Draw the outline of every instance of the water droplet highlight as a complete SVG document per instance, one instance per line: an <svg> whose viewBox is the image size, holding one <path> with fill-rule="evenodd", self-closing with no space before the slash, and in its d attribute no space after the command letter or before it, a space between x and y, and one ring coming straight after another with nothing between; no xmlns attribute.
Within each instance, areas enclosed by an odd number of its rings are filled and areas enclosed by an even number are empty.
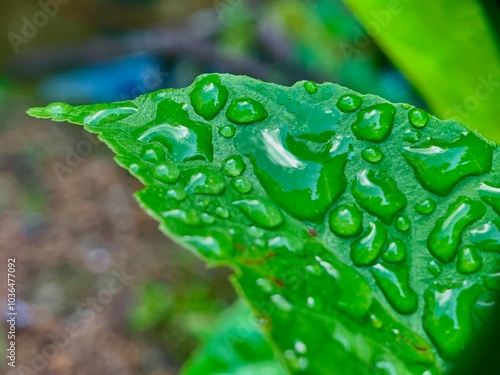
<svg viewBox="0 0 500 375"><path fill-rule="evenodd" d="M338 236L343 237L353 237L357 236L362 233L362 229L363 217L361 211L353 204L344 204L337 207L330 213L329 220L329 226L332 232Z"/></svg>
<svg viewBox="0 0 500 375"><path fill-rule="evenodd" d="M222 84L219 76L214 74L203 77L197 81L193 90L190 94L191 103L196 113L201 116L206 120L213 120L225 105L228 99L228 89Z"/></svg>
<svg viewBox="0 0 500 375"><path fill-rule="evenodd" d="M479 197L486 203L492 207L499 216L500 214L500 186L495 184L487 183L482 183L478 190Z"/></svg>
<svg viewBox="0 0 500 375"><path fill-rule="evenodd" d="M353 133L357 139L380 143L386 140L391 133L396 110L393 106L387 103L382 103L371 106L364 109L359 112L356 120L351 127Z"/></svg>
<svg viewBox="0 0 500 375"><path fill-rule="evenodd" d="M234 201L233 204L237 207L256 225L261 227L270 229L278 227L283 223L284 219L280 210L268 200L254 199L245 199L243 200Z"/></svg>
<svg viewBox="0 0 500 375"><path fill-rule="evenodd" d="M229 120L235 123L240 124L250 124L255 122L262 121L266 119L269 114L261 103L253 99L249 98L242 98L240 99L236 99L232 101L227 111L226 115Z"/></svg>
<svg viewBox="0 0 500 375"><path fill-rule="evenodd" d="M200 216L196 210L192 209L177 209L161 213L163 218L174 219L187 225L192 226L198 226L201 224L201 220Z"/></svg>
<svg viewBox="0 0 500 375"><path fill-rule="evenodd" d="M226 159L223 163L221 170L224 175L231 177L235 177L241 175L244 171L246 167L242 157L238 155L234 156L232 156Z"/></svg>
<svg viewBox="0 0 500 375"><path fill-rule="evenodd" d="M219 134L226 138L230 139L231 138L235 136L236 131L235 127L232 125L228 125L221 127L219 130Z"/></svg>
<svg viewBox="0 0 500 375"><path fill-rule="evenodd" d="M412 108L408 113L408 117L410 124L416 128L424 128L427 124L429 120L429 116L427 112L421 109L417 108Z"/></svg>
<svg viewBox="0 0 500 375"><path fill-rule="evenodd" d="M478 254L477 249L473 246L464 246L460 248L458 252L457 263L457 270L464 274L469 274L474 273L480 270L482 266L482 257Z"/></svg>
<svg viewBox="0 0 500 375"><path fill-rule="evenodd" d="M384 225L379 222L371 222L368 229L363 233L364 234L350 245L351 249L350 256L355 266L365 266L373 264L377 259L387 239L387 231Z"/></svg>
<svg viewBox="0 0 500 375"><path fill-rule="evenodd" d="M392 239L389 243L385 249L382 254L382 259L390 263L397 263L402 262L406 260L406 246L404 240L397 238Z"/></svg>
<svg viewBox="0 0 500 375"><path fill-rule="evenodd" d="M353 94L345 94L340 97L337 102L337 108L342 111L345 112L353 112L357 110L362 104L362 99L360 96Z"/></svg>
<svg viewBox="0 0 500 375"><path fill-rule="evenodd" d="M142 150L141 157L144 161L148 162L155 163L161 162L165 160L165 153L162 147L156 144L149 144L144 146Z"/></svg>
<svg viewBox="0 0 500 375"><path fill-rule="evenodd" d="M364 149L362 152L362 157L367 161L374 164L379 162L383 159L384 155L382 151L378 148L378 147L375 146Z"/></svg>
<svg viewBox="0 0 500 375"><path fill-rule="evenodd" d="M225 189L225 185L224 178L217 173L211 170L203 168L193 168L195 169L190 169L183 172L183 175L187 182L186 185L186 191L190 193L196 194L213 195L219 195L223 193Z"/></svg>
<svg viewBox="0 0 500 375"><path fill-rule="evenodd" d="M470 241L480 250L484 252L500 252L500 219L495 219L497 220L490 221L483 225L483 227L479 229L475 229L471 230Z"/></svg>
<svg viewBox="0 0 500 375"><path fill-rule="evenodd" d="M436 203L432 198L428 198L419 203L414 207L417 212L422 215L429 215L435 211L436 207Z"/></svg>
<svg viewBox="0 0 500 375"><path fill-rule="evenodd" d="M307 81L305 82L304 83L304 87L306 91L310 94L313 94L317 92L318 88L318 86L316 82L311 81Z"/></svg>
<svg viewBox="0 0 500 375"><path fill-rule="evenodd" d="M155 166L152 173L154 178L162 182L169 184L175 183L178 179L180 175L179 168L175 164L171 163L164 163L159 164Z"/></svg>
<svg viewBox="0 0 500 375"><path fill-rule="evenodd" d="M249 179L245 177L237 177L232 180L231 181L231 185L235 191L239 192L237 193L245 194L249 193L252 189L252 185Z"/></svg>
<svg viewBox="0 0 500 375"><path fill-rule="evenodd" d="M403 215L401 215L397 217L395 224L396 229L400 231L401 232L405 232L409 230L411 223L409 219L405 216Z"/></svg>

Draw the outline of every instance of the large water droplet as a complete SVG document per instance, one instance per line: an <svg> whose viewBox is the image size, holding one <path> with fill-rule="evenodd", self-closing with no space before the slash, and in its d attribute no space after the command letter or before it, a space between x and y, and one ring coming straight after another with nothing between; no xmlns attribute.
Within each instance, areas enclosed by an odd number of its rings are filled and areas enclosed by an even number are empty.
<svg viewBox="0 0 500 375"><path fill-rule="evenodd" d="M436 203L432 198L428 198L415 205L415 210L422 215L429 215L435 211L436 207Z"/></svg>
<svg viewBox="0 0 500 375"><path fill-rule="evenodd" d="M450 287L441 285L431 285L424 295L425 305L423 320L423 327L436 346L439 352L444 359L452 360L457 358L463 351L473 336L474 328L471 313L471 309L479 294L481 288L476 284L465 282L463 284Z"/></svg>
<svg viewBox="0 0 500 375"><path fill-rule="evenodd" d="M355 136L360 140L365 140L380 143L386 140L391 133L393 125L394 117L396 113L395 107L387 103L382 103L371 106L364 109L359 112L356 122L352 126L351 128Z"/></svg>
<svg viewBox="0 0 500 375"><path fill-rule="evenodd" d="M382 171L374 172L375 171L365 169L359 173L355 181L352 186L352 193L359 205L366 210L379 218L387 224L391 224L396 213L406 206L407 202L406 197L398 188L395 181Z"/></svg>
<svg viewBox="0 0 500 375"><path fill-rule="evenodd" d="M379 162L383 159L384 155L380 148L374 146L364 149L362 152L362 157L367 161L374 164Z"/></svg>
<svg viewBox="0 0 500 375"><path fill-rule="evenodd" d="M171 163L165 163L165 162L156 165L153 170L153 177L158 180L162 182L170 184L175 183L178 179L180 175L179 168L175 164Z"/></svg>
<svg viewBox="0 0 500 375"><path fill-rule="evenodd" d="M268 200L256 199L245 199L243 200L234 201L233 204L237 207L256 225L265 228L275 228L281 225L284 220L282 213L277 207Z"/></svg>
<svg viewBox="0 0 500 375"><path fill-rule="evenodd" d="M479 188L478 191L480 197L483 201L491 206L499 216L500 214L500 186L495 184L487 183L482 183Z"/></svg>
<svg viewBox="0 0 500 375"><path fill-rule="evenodd" d="M418 297L416 293L411 287L409 283L409 269L407 265L400 264L398 265L381 263L373 266L371 272L377 284L382 291L390 305L398 312L402 314L410 314L416 311L418 307Z"/></svg>
<svg viewBox="0 0 500 375"><path fill-rule="evenodd" d="M137 135L138 140L147 142L156 141L160 143L169 150L169 157L178 162L183 162L193 160L199 160L211 162L213 160L212 127L206 123L196 122L191 120L187 111L183 108L181 104L175 102L170 99L165 99L157 104L157 111L155 120L139 130Z"/></svg>
<svg viewBox="0 0 500 375"><path fill-rule="evenodd" d="M196 113L201 116L206 120L213 120L226 104L228 97L228 89L222 84L218 75L209 75L202 78L197 81L193 90L190 94L191 103Z"/></svg>
<svg viewBox="0 0 500 375"><path fill-rule="evenodd" d="M418 144L410 147L405 147L404 156L405 158L415 171L415 176L420 182L424 188L440 196L445 196L449 194L457 183L465 177L479 175L489 172L492 167L493 147L489 144L472 133L468 133L453 142L448 142L438 139L425 140Z"/></svg>
<svg viewBox="0 0 500 375"><path fill-rule="evenodd" d="M337 106L341 111L346 112L353 112L357 110L362 104L362 99L360 96L353 94L347 94L340 96L337 102Z"/></svg>
<svg viewBox="0 0 500 375"><path fill-rule="evenodd" d="M351 244L351 250L350 255L351 259L356 266L365 266L373 264L377 259L387 239L387 231L384 225L379 222L371 222L368 229L363 234L363 235Z"/></svg>
<svg viewBox="0 0 500 375"><path fill-rule="evenodd" d="M112 107L108 104L104 105L96 105L99 106L106 106L100 110L94 109L94 113L85 117L83 120L83 124L94 125L99 125L110 124L110 123L125 119L138 111L137 107L131 102L125 102L127 103L122 103L117 107Z"/></svg>
<svg viewBox="0 0 500 375"><path fill-rule="evenodd" d="M479 250L486 252L500 252L500 218L492 221L487 222L482 228L478 229L471 230L470 241L477 246Z"/></svg>
<svg viewBox="0 0 500 375"><path fill-rule="evenodd" d="M268 113L264 107L261 103L253 99L249 98L242 98L240 99L236 99L232 101L227 111L226 115L229 120L235 123L240 124L250 124L258 121L262 121L268 117Z"/></svg>
<svg viewBox="0 0 500 375"><path fill-rule="evenodd" d="M305 157L299 150L290 147L291 137L286 128L266 129L259 129L252 127L248 127L238 134L235 140L237 150L249 157L254 167L254 172L263 187L271 198L289 213L302 220L320 221L326 212L345 189L346 183L344 168L347 161L349 140L342 140L333 139L323 154L312 152Z"/></svg>
<svg viewBox="0 0 500 375"><path fill-rule="evenodd" d="M318 89L318 85L313 81L308 81L304 82L304 87L306 91L310 94L312 94L316 93Z"/></svg>
<svg viewBox="0 0 500 375"><path fill-rule="evenodd" d="M329 225L332 232L341 237L354 237L360 234L362 230L363 217L361 211L353 204L344 204L337 207L330 213L329 220Z"/></svg>
<svg viewBox="0 0 500 375"><path fill-rule="evenodd" d="M222 194L225 188L224 178L218 173L208 169L202 168L192 168L194 169L189 169L183 172L183 175L186 180L186 191L194 194L217 195Z"/></svg>
<svg viewBox="0 0 500 375"><path fill-rule="evenodd" d="M417 108L413 108L409 111L408 116L410 124L416 128L424 128L429 120L429 115L424 110Z"/></svg>
<svg viewBox="0 0 500 375"><path fill-rule="evenodd" d="M480 202L476 201L464 196L460 196L455 203L451 204L444 216L437 220L436 224L429 236L427 243L429 251L438 259L443 262L450 262L455 258L457 250L460 244L462 233L465 227L480 219L486 212L484 205Z"/></svg>
<svg viewBox="0 0 500 375"><path fill-rule="evenodd" d="M477 249L473 246L464 246L460 248L458 252L457 263L457 270L463 274L467 274L474 273L480 270L482 266L482 260L481 256L477 253Z"/></svg>
<svg viewBox="0 0 500 375"><path fill-rule="evenodd" d="M235 155L237 156L232 156L228 158L223 162L221 170L224 175L231 177L235 177L241 175L244 171L246 166L241 156L239 155Z"/></svg>
<svg viewBox="0 0 500 375"><path fill-rule="evenodd" d="M390 263L396 263L403 262L406 258L406 246L404 240L397 238L392 239L389 243L385 249L382 254L382 259Z"/></svg>

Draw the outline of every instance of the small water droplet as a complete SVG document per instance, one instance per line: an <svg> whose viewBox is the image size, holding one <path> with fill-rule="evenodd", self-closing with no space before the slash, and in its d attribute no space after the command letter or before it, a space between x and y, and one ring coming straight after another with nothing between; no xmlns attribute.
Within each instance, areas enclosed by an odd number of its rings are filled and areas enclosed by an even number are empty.
<svg viewBox="0 0 500 375"><path fill-rule="evenodd" d="M130 172L135 173L136 173L140 171L140 167L139 164L135 163L133 163L129 165L129 168Z"/></svg>
<svg viewBox="0 0 500 375"><path fill-rule="evenodd" d="M239 155L235 155L237 156L232 156L228 158L223 162L221 170L223 174L227 176L232 177L240 176L244 171L246 167L242 157Z"/></svg>
<svg viewBox="0 0 500 375"><path fill-rule="evenodd" d="M285 312L289 312L293 310L293 306L283 295L279 294L275 294L270 297L271 301L275 304L278 309L283 311Z"/></svg>
<svg viewBox="0 0 500 375"><path fill-rule="evenodd" d="M478 254L477 249L473 246L464 246L460 248L458 252L457 263L457 270L463 274L467 274L474 273L480 270L482 266L482 257Z"/></svg>
<svg viewBox="0 0 500 375"><path fill-rule="evenodd" d="M461 179L468 176L474 176L481 175L490 171L492 167L493 147L482 139L469 132L452 142L436 139L425 140L418 144L410 147L404 147L403 155L407 161L413 168L415 172L415 176L424 188L433 193L442 196L447 196Z"/></svg>
<svg viewBox="0 0 500 375"><path fill-rule="evenodd" d="M337 207L330 213L329 220L329 225L332 232L338 236L343 237L354 237L359 235L362 231L363 216L361 212L356 205L352 204L344 204Z"/></svg>
<svg viewBox="0 0 500 375"><path fill-rule="evenodd" d="M485 287L491 290L496 291L500 291L500 273L494 273L492 274L487 274L483 276L483 283Z"/></svg>
<svg viewBox="0 0 500 375"><path fill-rule="evenodd" d="M407 103L402 103L401 106L402 108L407 110L411 108L411 105Z"/></svg>
<svg viewBox="0 0 500 375"><path fill-rule="evenodd" d="M418 297L416 293L411 287L409 283L409 269L407 265L401 264L395 265L381 263L375 265L371 268L371 272L377 284L382 291L390 305L398 312L402 314L410 314L416 311L418 307Z"/></svg>
<svg viewBox="0 0 500 375"><path fill-rule="evenodd" d="M143 147L142 151L141 156L143 160L148 162L155 163L161 162L165 160L165 153L163 149L160 145L154 144L148 144Z"/></svg>
<svg viewBox="0 0 500 375"><path fill-rule="evenodd" d="M369 318L371 325L377 329L381 329L383 326L383 322L374 314L370 314Z"/></svg>
<svg viewBox="0 0 500 375"><path fill-rule="evenodd" d="M463 353L463 351L472 338L475 331L471 313L471 309L479 294L481 289L479 285L468 282L451 286L447 286L436 284L429 287L424 294L425 305L423 319L423 325L424 329L435 344L439 352L444 359L453 360Z"/></svg>
<svg viewBox="0 0 500 375"><path fill-rule="evenodd" d="M427 112L421 109L417 108L412 108L408 113L408 117L410 124L416 128L422 128L426 126L429 120L429 116Z"/></svg>
<svg viewBox="0 0 500 375"><path fill-rule="evenodd" d="M272 284L269 280L262 278L260 278L256 280L256 285L260 287L265 293L271 293L274 289L273 285Z"/></svg>
<svg viewBox="0 0 500 375"><path fill-rule="evenodd" d="M231 103L227 111L226 115L229 120L235 123L240 124L249 124L267 119L268 113L264 107L261 103L253 99L249 98L242 98L240 99L234 99Z"/></svg>
<svg viewBox="0 0 500 375"><path fill-rule="evenodd" d="M385 249L382 254L382 259L390 263L396 263L403 262L406 258L406 246L404 240L397 238L392 239L389 243Z"/></svg>
<svg viewBox="0 0 500 375"><path fill-rule="evenodd" d="M403 215L399 215L396 219L395 226L399 231L404 232L408 231L411 225L409 218Z"/></svg>
<svg viewBox="0 0 500 375"><path fill-rule="evenodd" d="M394 117L396 113L396 109L391 105L387 103L381 103L365 108L358 113L357 119L351 126L352 131L357 139L380 143L386 140L391 133L393 125Z"/></svg>
<svg viewBox="0 0 500 375"><path fill-rule="evenodd" d="M201 78L197 81L193 90L190 94L191 103L196 113L201 116L206 120L213 120L226 104L228 97L228 90L221 82L219 75L212 74Z"/></svg>
<svg viewBox="0 0 500 375"><path fill-rule="evenodd" d="M406 206L407 202L406 198L403 193L399 190L395 181L384 172L380 171L374 172L375 171L365 169L359 173L355 181L352 186L352 193L359 205L367 211L378 217L388 225L392 222L396 213Z"/></svg>
<svg viewBox="0 0 500 375"><path fill-rule="evenodd" d="M379 162L383 159L384 155L382 151L377 147L376 146L372 146L372 147L367 148L362 151L362 157L367 161L374 164Z"/></svg>
<svg viewBox="0 0 500 375"><path fill-rule="evenodd" d="M482 200L493 208L498 215L500 215L500 188L497 184L487 183L482 183L478 190L479 195Z"/></svg>
<svg viewBox="0 0 500 375"><path fill-rule="evenodd" d="M259 199L245 199L243 200L234 201L233 204L237 207L256 225L265 228L275 228L281 225L284 220L282 213L274 204L267 200Z"/></svg>
<svg viewBox="0 0 500 375"><path fill-rule="evenodd" d="M470 241L480 250L486 252L500 252L500 219L494 220L486 223L480 228L471 230Z"/></svg>
<svg viewBox="0 0 500 375"><path fill-rule="evenodd" d="M362 236L352 243L350 255L351 259L356 266L365 266L373 264L377 259L387 239L387 231L384 225L379 222L371 222L368 229L362 234Z"/></svg>
<svg viewBox="0 0 500 375"><path fill-rule="evenodd" d="M183 241L197 249L203 256L212 259L216 257L223 259L227 259L231 255L233 247L233 242L231 236L227 233L221 230L210 228L209 233L204 235L194 235L181 237Z"/></svg>
<svg viewBox="0 0 500 375"><path fill-rule="evenodd" d="M174 219L187 225L192 226L198 226L201 224L201 220L200 216L196 210L192 209L174 209L176 210L167 211L162 213L162 217L170 219Z"/></svg>
<svg viewBox="0 0 500 375"><path fill-rule="evenodd" d="M318 86L316 82L311 81L307 81L305 82L304 83L304 87L306 91L310 94L313 94L317 92L318 88Z"/></svg>
<svg viewBox="0 0 500 375"><path fill-rule="evenodd" d="M428 198L415 205L415 209L419 214L424 215L429 215L435 211L436 207L436 203L432 198Z"/></svg>
<svg viewBox="0 0 500 375"><path fill-rule="evenodd" d="M215 222L215 218L211 215L207 213L202 213L201 216L201 221L205 224L213 224Z"/></svg>
<svg viewBox="0 0 500 375"><path fill-rule="evenodd" d="M172 198L179 202L181 202L187 199L187 194L185 190L179 188L175 188L167 191L166 196L166 198Z"/></svg>
<svg viewBox="0 0 500 375"><path fill-rule="evenodd" d="M224 192L225 188L224 178L217 173L211 170L203 168L196 168L184 171L183 175L188 181L186 185L186 191L194 194L219 195Z"/></svg>
<svg viewBox="0 0 500 375"><path fill-rule="evenodd" d="M435 260L432 260L428 262L427 268L430 273L436 278L440 275L442 271L442 267L440 263Z"/></svg>
<svg viewBox="0 0 500 375"><path fill-rule="evenodd" d="M231 138L235 136L236 131L235 127L232 125L228 125L221 127L219 130L219 134L226 138L230 139Z"/></svg>
<svg viewBox="0 0 500 375"><path fill-rule="evenodd" d="M461 196L450 206L444 216L438 219L428 238L427 243L430 253L443 262L449 262L454 259L461 241L462 233L465 227L480 219L487 211L481 202L473 200L465 196Z"/></svg>
<svg viewBox="0 0 500 375"><path fill-rule="evenodd" d="M235 191L239 192L237 193L245 194L249 193L252 189L252 185L249 179L243 176L239 176L241 177L237 177L232 180L231 181L231 185Z"/></svg>
<svg viewBox="0 0 500 375"><path fill-rule="evenodd" d="M361 97L357 95L353 94L345 94L340 97L337 102L337 108L344 112L353 112L357 110L362 104L363 101Z"/></svg>
<svg viewBox="0 0 500 375"><path fill-rule="evenodd" d="M221 206L216 208L215 213L217 216L223 219L228 219L230 215L229 210L225 207L224 207Z"/></svg>
<svg viewBox="0 0 500 375"><path fill-rule="evenodd" d="M158 180L165 183L171 184L176 182L180 176L180 172L178 168L175 164L171 163L160 163L155 166L153 170L153 177Z"/></svg>

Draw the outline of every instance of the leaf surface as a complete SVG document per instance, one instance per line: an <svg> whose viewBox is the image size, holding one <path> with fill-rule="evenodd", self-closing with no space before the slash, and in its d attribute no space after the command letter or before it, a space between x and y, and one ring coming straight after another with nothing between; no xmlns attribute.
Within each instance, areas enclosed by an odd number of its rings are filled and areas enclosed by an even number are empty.
<svg viewBox="0 0 500 375"><path fill-rule="evenodd" d="M455 121L442 121L406 104L392 104L377 96L360 94L330 83L299 82L292 87L282 87L245 77L213 74L199 77L189 88L161 90L126 102L74 107L59 103L28 111L32 116L81 124L107 144L116 154L116 161L146 186L135 195L143 208L160 223L161 230L202 257L211 265L225 265L235 269L234 286L250 303L292 374L365 374L367 370L385 374L445 374L478 329L492 307L499 286L500 218L499 148Z"/></svg>

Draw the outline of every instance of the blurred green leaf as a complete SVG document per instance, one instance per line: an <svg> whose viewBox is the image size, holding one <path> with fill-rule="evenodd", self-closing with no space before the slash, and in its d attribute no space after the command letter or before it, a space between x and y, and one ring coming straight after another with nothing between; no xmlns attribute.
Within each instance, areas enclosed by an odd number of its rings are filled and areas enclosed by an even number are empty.
<svg viewBox="0 0 500 375"><path fill-rule="evenodd" d="M499 256L500 169L498 148L456 121L441 121L408 104L393 104L375 95L363 95L330 83L299 82L292 87L284 87L241 76L211 74L199 77L189 88L162 90L125 102L74 107L61 102L28 111L32 116L81 124L89 131L95 133L117 154L116 161L147 186L135 195L143 208L160 223L161 230L205 259L211 265L227 265L236 271L232 282L259 315L291 373L329 375L384 371L400 375L444 373L459 356L491 310L498 286Z"/></svg>
<svg viewBox="0 0 500 375"><path fill-rule="evenodd" d="M272 349L260 330L253 313L246 302L239 301L220 315L211 335L184 368L181 373L185 375L220 375L224 374L241 375L285 375L286 371L281 366L276 359Z"/></svg>
<svg viewBox="0 0 500 375"><path fill-rule="evenodd" d="M440 117L457 119L491 140L500 142L500 124L498 120L498 103L500 103L500 54L495 33L485 11L478 0L424 0L420 1L400 0L345 0L364 25L369 34L375 39L388 55L401 69L424 97L433 111Z"/></svg>

